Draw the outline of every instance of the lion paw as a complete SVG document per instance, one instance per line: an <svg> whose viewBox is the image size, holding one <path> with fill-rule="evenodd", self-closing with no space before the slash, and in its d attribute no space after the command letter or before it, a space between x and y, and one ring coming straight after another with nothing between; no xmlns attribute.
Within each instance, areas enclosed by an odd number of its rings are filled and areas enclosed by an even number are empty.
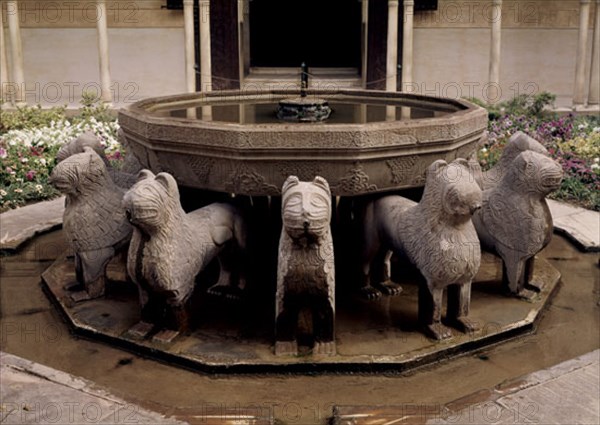
<svg viewBox="0 0 600 425"><path fill-rule="evenodd" d="M531 281L525 285L526 289L533 291L537 293L541 293L544 289L546 285L545 282L537 282Z"/></svg>
<svg viewBox="0 0 600 425"><path fill-rule="evenodd" d="M140 321L126 331L126 336L133 339L143 339L149 336L154 328L153 324L148 322Z"/></svg>
<svg viewBox="0 0 600 425"><path fill-rule="evenodd" d="M287 355L294 356L298 354L298 350L297 341L276 341L275 346L275 356L282 356Z"/></svg>
<svg viewBox="0 0 600 425"><path fill-rule="evenodd" d="M479 322L474 320L469 319L465 317L459 317L451 320L451 325L460 331L468 334L476 332L480 330L481 326Z"/></svg>
<svg viewBox="0 0 600 425"><path fill-rule="evenodd" d="M313 349L313 355L334 356L336 353L336 346L335 341L329 341L325 342L315 342Z"/></svg>
<svg viewBox="0 0 600 425"><path fill-rule="evenodd" d="M232 301L238 301L242 298L243 290L237 286L225 285L216 284L209 288L207 292L209 294L220 297Z"/></svg>
<svg viewBox="0 0 600 425"><path fill-rule="evenodd" d="M360 287L359 293L358 291L360 297L365 300L369 301L373 301L378 299L382 297L382 292L375 288L371 286L366 286L361 288Z"/></svg>
<svg viewBox="0 0 600 425"><path fill-rule="evenodd" d="M387 280L383 282L380 282L377 286L380 291L385 295L392 296L396 296L400 294L403 290L403 289L400 285L395 283L390 280Z"/></svg>
<svg viewBox="0 0 600 425"><path fill-rule="evenodd" d="M103 275L101 277L93 281L86 283L86 290L89 295L90 299L98 298L104 296L105 290L105 280Z"/></svg>
<svg viewBox="0 0 600 425"><path fill-rule="evenodd" d="M170 329L163 329L158 332L152 337L152 342L165 345L167 344L171 344L180 333L179 331Z"/></svg>
<svg viewBox="0 0 600 425"><path fill-rule="evenodd" d="M440 323L433 323L435 324L426 325L425 330L426 334L433 339L440 341L448 339L452 337L451 330L442 324Z"/></svg>
<svg viewBox="0 0 600 425"><path fill-rule="evenodd" d="M533 302L536 298L538 294L536 291L533 291L529 289L522 289L517 292L512 294L514 296L529 302Z"/></svg>
<svg viewBox="0 0 600 425"><path fill-rule="evenodd" d="M78 303L84 301L91 300L92 298L89 293L85 290L81 290L79 291L74 291L70 293L69 298L73 303Z"/></svg>

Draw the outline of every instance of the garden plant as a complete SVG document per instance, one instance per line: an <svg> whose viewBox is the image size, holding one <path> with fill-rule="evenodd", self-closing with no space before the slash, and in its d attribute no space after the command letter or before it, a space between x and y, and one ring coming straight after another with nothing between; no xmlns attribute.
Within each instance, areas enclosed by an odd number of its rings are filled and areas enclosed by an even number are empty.
<svg viewBox="0 0 600 425"><path fill-rule="evenodd" d="M99 103L93 95L84 94L81 108L76 115L69 118L65 107L56 107L49 109L42 109L39 105L19 107L14 111L2 111L0 115L0 212L26 204L56 197L59 193L47 181L55 165L55 156L62 145L86 131L91 131L99 137L106 150L107 157L118 166L122 157L122 150L117 140L118 122L106 106Z"/></svg>

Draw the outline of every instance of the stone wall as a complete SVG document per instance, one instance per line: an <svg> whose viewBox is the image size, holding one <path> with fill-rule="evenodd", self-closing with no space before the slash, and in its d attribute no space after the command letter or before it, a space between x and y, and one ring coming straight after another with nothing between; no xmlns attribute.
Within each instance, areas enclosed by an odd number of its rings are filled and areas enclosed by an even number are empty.
<svg viewBox="0 0 600 425"><path fill-rule="evenodd" d="M98 51L96 35L97 6L92 0L71 0L41 1L27 0L18 2L23 43L25 80L27 84L27 102L51 104L78 103L82 89L99 90ZM580 4L579 0L504 0L503 7L501 69L500 75L502 98L507 99L518 93L534 93L545 89L558 95L557 106L570 106L573 98ZM143 97L185 92L183 11L162 9L167 0L107 0L110 64L114 103L120 105ZM485 98L489 93L487 86L490 48L491 0L439 0L437 11L415 13L414 84L409 89L420 93L454 97L459 96ZM593 1L591 6L588 63L591 59L595 6ZM9 51L6 2L2 2L6 46Z"/></svg>
<svg viewBox="0 0 600 425"><path fill-rule="evenodd" d="M500 75L502 99L508 99L519 93L533 93L545 90L558 95L556 106L570 106L572 102L574 83L579 20L579 1L533 0L503 0L501 71ZM412 89L424 94L431 94L454 97L458 95L482 98L496 96L486 85L489 65L491 14L491 1L475 0L465 1L440 0L437 11L415 13L414 73L416 84ZM591 59L595 7L592 3L588 51L588 70Z"/></svg>
<svg viewBox="0 0 600 425"><path fill-rule="evenodd" d="M18 2L22 38L27 102L53 106L68 104L77 107L83 90L100 92L100 81L96 22L98 18L96 2L88 0L28 1ZM146 97L185 92L183 12L160 8L167 0L108 0L107 4L110 68L112 81L111 88L115 105L120 106ZM7 5L2 1L5 36L10 64L10 51L6 19Z"/></svg>

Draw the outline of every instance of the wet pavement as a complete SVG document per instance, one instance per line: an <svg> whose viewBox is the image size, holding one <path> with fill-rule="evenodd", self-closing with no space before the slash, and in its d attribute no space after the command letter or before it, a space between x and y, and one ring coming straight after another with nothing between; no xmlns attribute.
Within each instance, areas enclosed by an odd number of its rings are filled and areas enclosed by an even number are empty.
<svg viewBox="0 0 600 425"><path fill-rule="evenodd" d="M581 253L564 238L557 235L541 255L563 274L562 283L539 323L535 332L464 356L450 359L400 375L391 374L249 375L208 375L157 362L102 343L78 338L72 335L63 319L42 291L40 275L66 248L60 230L39 237L22 248L19 254L2 258L0 264L0 339L2 351L81 377L109 390L115 397L167 416L193 423L207 423L208 416L214 417L257 412L256 416L273 418L284 423L323 423L331 414L333 406L407 406L418 405L435 408L474 394L483 394L501 384L591 352L600 347L600 280L597 253ZM539 405L540 412L554 406Z"/></svg>
<svg viewBox="0 0 600 425"><path fill-rule="evenodd" d="M160 424L176 425L184 423L167 418L115 397L105 390L96 387L94 383L48 367L5 353L0 353L0 374L2 381L0 388L0 422L6 424L59 423L63 424L74 423L123 424L131 423Z"/></svg>

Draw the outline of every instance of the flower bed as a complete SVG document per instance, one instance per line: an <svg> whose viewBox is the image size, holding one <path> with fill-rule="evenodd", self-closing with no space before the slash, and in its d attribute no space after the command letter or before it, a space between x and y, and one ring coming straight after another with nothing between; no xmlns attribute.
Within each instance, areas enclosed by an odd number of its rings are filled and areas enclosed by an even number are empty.
<svg viewBox="0 0 600 425"><path fill-rule="evenodd" d="M509 108L505 113L499 113L497 109L490 113L489 131L487 144L479 151L478 158L480 163L484 169L489 169L499 160L504 146L510 137L517 131L522 131L540 142L546 147L553 158L560 163L564 171L564 178L560 189L549 196L554 199L570 202L589 209L600 211L600 116L575 116L571 114L560 117L554 114L542 113L525 109L513 110Z"/></svg>
<svg viewBox="0 0 600 425"><path fill-rule="evenodd" d="M54 108L50 110L43 110L38 107L19 108L16 112L3 112L0 133L0 212L31 202L47 199L57 196L58 192L47 182L55 163L55 156L62 145L86 131L91 131L97 135L105 146L107 157L118 162L122 155L121 148L116 138L118 127L117 120L109 116L105 107L90 103L84 105L79 115L71 118L66 117L64 108Z"/></svg>

